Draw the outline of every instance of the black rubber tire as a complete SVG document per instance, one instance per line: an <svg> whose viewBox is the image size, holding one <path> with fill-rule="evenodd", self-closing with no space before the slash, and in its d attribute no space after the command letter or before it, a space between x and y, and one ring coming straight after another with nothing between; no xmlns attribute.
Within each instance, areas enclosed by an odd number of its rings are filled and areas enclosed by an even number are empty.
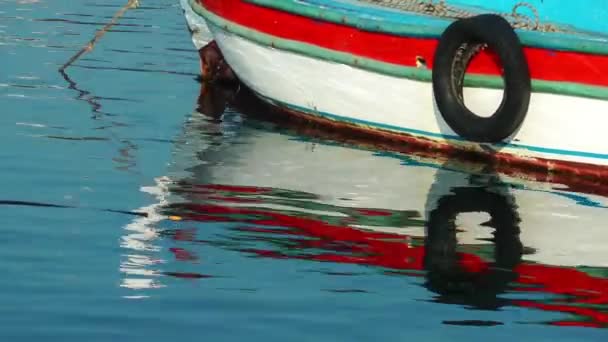
<svg viewBox="0 0 608 342"><path fill-rule="evenodd" d="M514 133L521 125L528 111L531 89L531 83L529 69L519 38L509 23L503 17L492 14L486 14L464 19L458 20L449 25L441 36L434 58L432 77L434 95L439 110L446 123L461 137L471 141L483 143L493 143L500 142ZM490 117L483 117L476 115L465 106L462 94L462 88L465 70L472 56L459 61L458 55L464 45L470 54L471 49L484 43L499 56L504 72L505 87L502 101L498 109ZM457 66L462 69L456 71Z"/></svg>

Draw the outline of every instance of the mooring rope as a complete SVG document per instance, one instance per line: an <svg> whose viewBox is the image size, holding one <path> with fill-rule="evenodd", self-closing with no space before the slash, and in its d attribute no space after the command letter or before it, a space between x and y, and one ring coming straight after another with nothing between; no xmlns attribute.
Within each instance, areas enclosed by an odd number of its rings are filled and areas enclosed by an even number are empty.
<svg viewBox="0 0 608 342"><path fill-rule="evenodd" d="M139 5L139 0L128 0L127 4L124 5L112 18L110 22L105 25L102 29L97 31L92 39L81 49L75 54L63 65L59 69L60 72L62 72L82 56L88 52L92 51L95 46L97 42L111 27L115 25L122 16L130 9L137 8Z"/></svg>
<svg viewBox="0 0 608 342"><path fill-rule="evenodd" d="M458 19L468 18L480 14L446 4L444 0L357 0L359 1L409 12L420 13L433 16ZM541 24L539 14L536 8L532 5L526 2L520 2L515 5L510 13L495 13L502 16L512 24L514 28L546 32L555 32L560 31L554 24ZM519 8L526 8L533 12L534 20L529 16L518 13Z"/></svg>

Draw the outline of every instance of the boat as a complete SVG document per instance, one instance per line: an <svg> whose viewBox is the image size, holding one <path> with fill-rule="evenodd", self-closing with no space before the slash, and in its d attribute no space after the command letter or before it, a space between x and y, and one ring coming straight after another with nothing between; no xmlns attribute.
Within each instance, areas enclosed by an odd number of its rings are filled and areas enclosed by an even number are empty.
<svg viewBox="0 0 608 342"><path fill-rule="evenodd" d="M185 121L182 132L176 137L170 169L152 186L142 189L156 197L159 203L143 208L149 215L136 218L137 223L126 227L125 246L133 251L121 269L126 273L124 284L137 292L167 286L164 276L186 279L205 278L206 263L196 263L200 250L223 248L257 258L294 259L314 263L365 265L362 270L420 279L436 302L484 310L523 308L553 312L548 323L556 326L608 327L608 263L604 241L608 238L608 231L603 223L608 220L608 201L606 197L561 188L559 184L526 180L475 167L465 168L458 160L429 158L331 143L328 139L293 134L286 128L255 118L258 109L249 95L203 84L197 110ZM519 309L516 322L524 322L538 316ZM157 255L173 255L173 261L164 259ZM375 165L371 175L368 165Z"/></svg>
<svg viewBox="0 0 608 342"><path fill-rule="evenodd" d="M585 0L573 2L532 0L523 3L516 0L485 1L477 0L188 0L187 6L204 21L225 60L241 82L254 91L258 97L284 110L287 115L304 117L311 122L372 137L378 141L391 141L440 154L501 164L526 172L531 170L604 181L608 179L608 153L604 139L608 96L608 13L601 0Z"/></svg>
<svg viewBox="0 0 608 342"><path fill-rule="evenodd" d="M193 10L189 3L189 0L179 0L184 16L186 20L187 27L191 35L192 40L193 44L197 51L203 48L213 40L212 35L206 23L203 18L197 15Z"/></svg>

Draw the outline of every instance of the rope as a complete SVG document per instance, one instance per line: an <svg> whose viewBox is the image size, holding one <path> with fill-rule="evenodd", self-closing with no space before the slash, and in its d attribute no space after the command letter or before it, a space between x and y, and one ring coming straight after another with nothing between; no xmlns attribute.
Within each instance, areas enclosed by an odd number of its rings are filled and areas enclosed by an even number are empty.
<svg viewBox="0 0 608 342"><path fill-rule="evenodd" d="M405 11L424 14L439 17L458 19L462 19L471 17L480 14L475 12L468 11L457 7L446 4L444 0L359 0L357 1L370 3L381 6ZM539 14L536 8L532 5L526 2L520 2L515 5L510 13L495 13L502 16L511 23L514 28L544 32L555 32L560 31L554 24L541 24ZM532 11L534 18L518 13L519 8L526 8Z"/></svg>
<svg viewBox="0 0 608 342"><path fill-rule="evenodd" d="M97 42L110 28L114 26L123 15L130 9L137 8L139 5L139 0L128 0L127 4L124 5L112 18L110 22L105 25L102 29L96 32L94 37L81 49L75 54L63 65L59 69L60 72L62 72L68 67L85 54L93 50Z"/></svg>

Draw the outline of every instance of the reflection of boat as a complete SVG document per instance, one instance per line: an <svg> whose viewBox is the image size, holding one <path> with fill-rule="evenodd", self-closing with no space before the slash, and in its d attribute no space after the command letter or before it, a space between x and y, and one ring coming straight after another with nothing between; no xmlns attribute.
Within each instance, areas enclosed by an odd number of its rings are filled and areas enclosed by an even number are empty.
<svg viewBox="0 0 608 342"><path fill-rule="evenodd" d="M322 124L361 131L423 148L453 153L454 148L502 163L529 169L568 173L602 178L607 174L608 158L603 141L603 118L598 116L608 109L608 83L604 76L608 63L607 37L601 33L608 31L604 14L596 16L579 6L599 6L598 1L590 0L570 4L537 0L524 4L514 0L487 2L472 0L422 1L312 0L190 0L191 8L205 20L227 61L242 81L265 100ZM477 117L465 107L461 88L464 83L468 108L490 112L501 102L495 116ZM478 17L479 13L500 13L500 16ZM487 43L489 49L479 51L479 41ZM463 71L466 67L472 72L465 79ZM509 18L509 24L499 18Z"/></svg>
<svg viewBox="0 0 608 342"><path fill-rule="evenodd" d="M265 130L267 122L251 120L230 108L238 105L246 114L260 110L243 87L238 95L225 88L206 88L201 93L198 110L209 115L195 114L186 122L183 135L177 139L172 170L153 192L163 201L152 211L175 221L165 229L155 228L154 239L164 238L174 245L169 249L177 261L197 260L196 244L210 245L265 258L292 259L377 266L379 271L425 278L426 287L437 294L436 301L489 309L515 305L571 314L552 324L605 327L608 323L608 266L602 241L608 238L608 232L602 225L608 214L603 197L555 189L553 184L519 179L489 171L469 173L448 160L439 166L436 159L351 149L291 135L280 129ZM153 276L165 275L183 278L203 278L205 274L172 271L168 263ZM205 229L192 228L198 222L204 224L224 224L220 236L204 236Z"/></svg>
<svg viewBox="0 0 608 342"><path fill-rule="evenodd" d="M251 133L252 129L247 126L239 127L238 143L225 146L197 152L195 157L209 161L218 161L218 165L208 164L193 165L188 172L205 178L191 180L196 184L236 184L244 186L260 186L312 193L327 199L326 204L364 208L379 208L391 210L416 210L425 221L429 205L426 200L434 202L448 194L457 186L469 186L471 169L467 169L465 164L459 164L444 160L442 164L437 164L437 160L398 154L376 153L361 149L346 149L336 146L311 142L307 152L299 139L278 133L265 132L261 134ZM501 175L500 179L511 187L522 223L521 242L537 251L527 259L549 264L574 266L583 265L608 266L604 247L595 242L608 238L608 231L596 222L608 222L608 210L604 209L608 202L604 197L561 190L560 185L535 181L523 181L519 178ZM210 103L206 98L231 98L226 89L210 88L198 103L210 105L198 110L216 114L221 111L217 103ZM255 100L247 99L248 95L244 94L233 101L242 113L255 112ZM423 230L419 228L400 228L400 233L423 236ZM465 237L469 243L475 240L475 236ZM485 172L480 169L476 172L482 176ZM189 133L190 138L195 138L195 133ZM399 167L404 163L409 167ZM198 146L190 141L189 145Z"/></svg>

